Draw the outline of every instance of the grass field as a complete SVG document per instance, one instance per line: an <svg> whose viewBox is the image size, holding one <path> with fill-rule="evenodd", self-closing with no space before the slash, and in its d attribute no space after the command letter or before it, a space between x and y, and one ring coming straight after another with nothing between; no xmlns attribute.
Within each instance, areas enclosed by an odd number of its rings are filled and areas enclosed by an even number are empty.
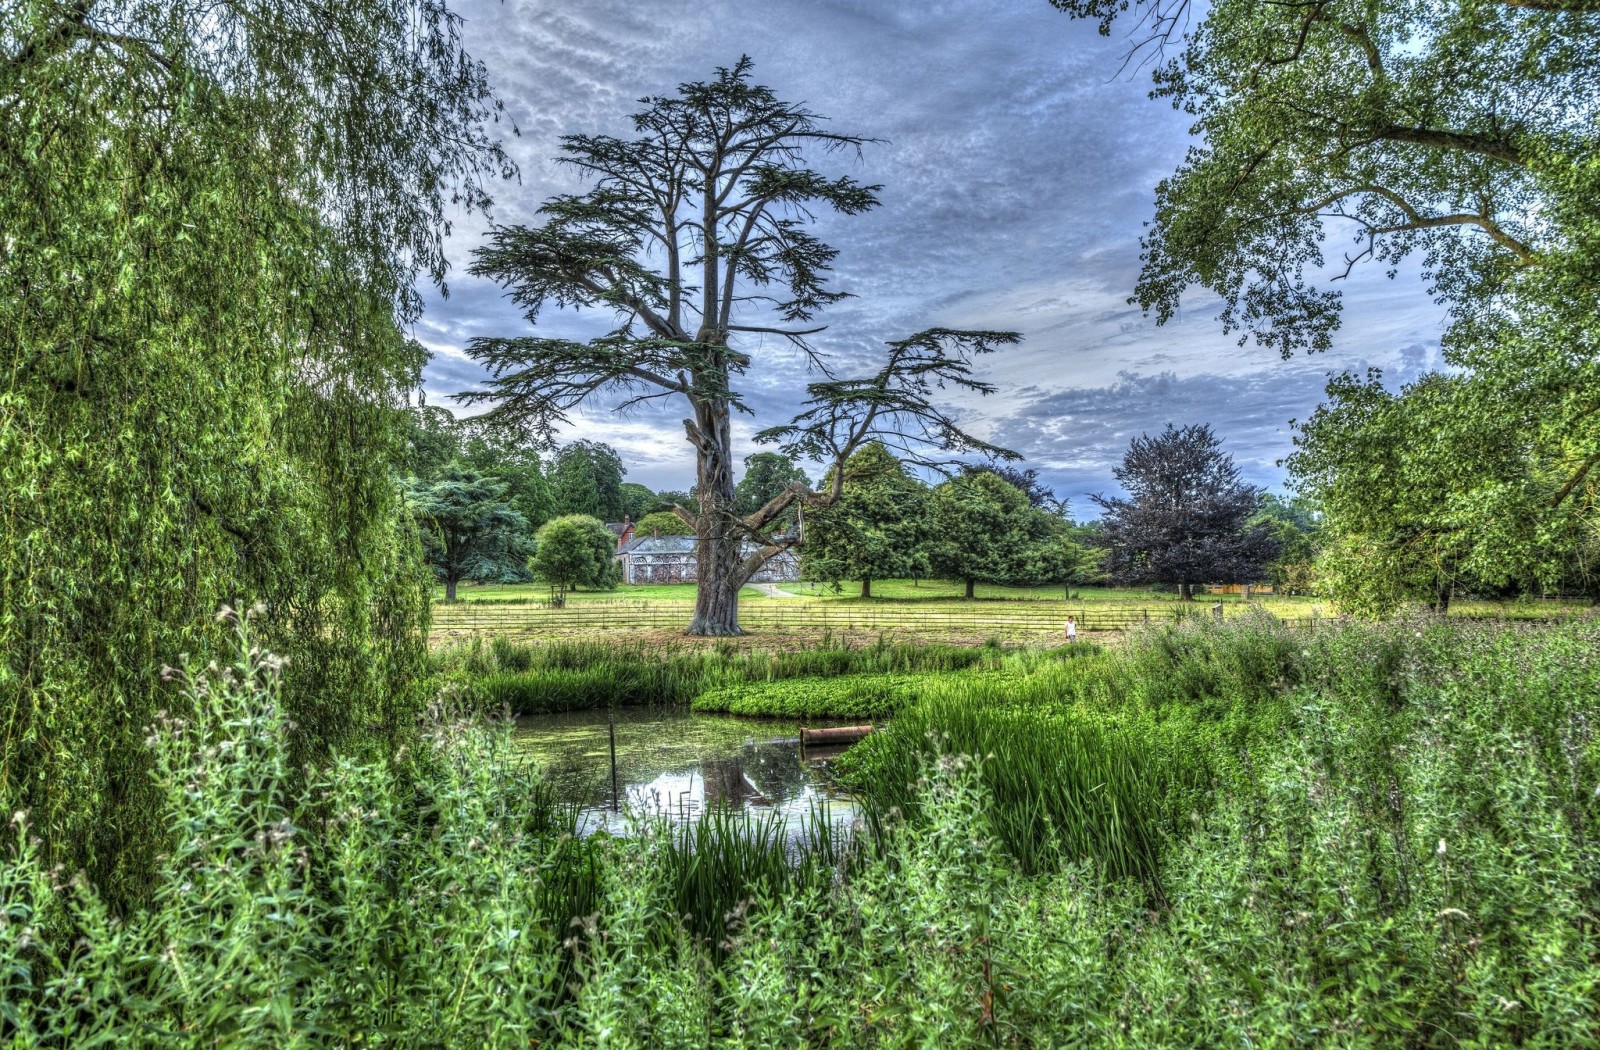
<svg viewBox="0 0 1600 1050"><path fill-rule="evenodd" d="M628 585L620 584L613 590L575 590L568 593L568 602L681 602L692 603L695 597L695 584ZM474 585L462 583L458 589L458 601L506 601L549 602L549 587L542 583ZM741 600L766 599L765 593L747 586L741 590ZM444 589L436 586L433 597L436 604L443 604Z"/></svg>
<svg viewBox="0 0 1600 1050"><path fill-rule="evenodd" d="M964 599L960 584L938 581L887 580L874 582L875 597L863 599L855 592L809 583L784 584L795 597L770 598L749 587L742 592L741 625L751 635L739 644L782 649L804 648L824 640L864 645L883 635L897 640L972 645L990 640L1033 646L1058 642L1067 615L1074 615L1084 635L1122 631L1131 626L1210 616L1219 604L1224 621L1264 614L1302 626L1338 617L1338 608L1326 599L1267 595L1245 601L1240 595L1203 595L1190 602L1147 589L1074 588L1068 600L1060 588L981 587L973 600ZM694 585L629 586L574 594L566 609L551 609L541 584L463 589L463 601L433 606L433 639L436 645L485 636L564 639L592 637L681 646L693 603ZM1511 602L1458 601L1450 610L1451 617L1542 620L1584 615L1594 610L1588 602L1527 600Z"/></svg>
<svg viewBox="0 0 1600 1050"><path fill-rule="evenodd" d="M785 590L798 595L836 600L965 600L964 583L959 581L933 580L887 579L872 581L872 599L860 599L858 582L845 581L836 589L831 583L804 581L780 585ZM1075 601L1092 601L1177 602L1177 593L1164 593L1147 588L1123 588L1050 585L1034 586L1016 586L976 584L974 600L1062 600L1069 592ZM1201 594L1196 598L1236 602L1241 600L1238 595L1209 596Z"/></svg>

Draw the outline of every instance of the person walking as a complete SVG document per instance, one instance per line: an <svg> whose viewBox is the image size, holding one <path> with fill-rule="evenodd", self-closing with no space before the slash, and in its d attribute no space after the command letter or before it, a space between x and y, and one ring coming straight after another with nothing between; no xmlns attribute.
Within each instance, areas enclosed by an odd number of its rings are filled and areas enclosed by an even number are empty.
<svg viewBox="0 0 1600 1050"><path fill-rule="evenodd" d="M1072 643L1076 641L1077 635L1077 626L1074 617L1070 616L1066 619L1065 632L1065 638L1068 643Z"/></svg>

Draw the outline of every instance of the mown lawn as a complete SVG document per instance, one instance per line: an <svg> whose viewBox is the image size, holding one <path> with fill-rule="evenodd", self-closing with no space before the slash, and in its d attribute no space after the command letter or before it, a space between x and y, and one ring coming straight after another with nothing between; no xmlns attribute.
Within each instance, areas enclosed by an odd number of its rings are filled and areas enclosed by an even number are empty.
<svg viewBox="0 0 1600 1050"><path fill-rule="evenodd" d="M1147 611L1151 618L1167 619L1182 609L1198 616L1220 601L1229 620L1255 607L1286 619L1338 617L1340 608L1328 598L1262 594L1247 602L1238 594L1199 594L1187 604L1176 595L1141 587L1072 587L1066 600L1067 588L1055 586L1017 587L978 585L975 600L966 600L964 584L942 579L873 579L871 599L862 599L858 584L847 584L836 591L830 584L803 581L778 585L795 596L775 600L749 586L740 591L741 601L788 607L792 616L807 603L833 611L857 610L874 615L875 622L887 616L903 627L925 626L931 615L1018 615L1036 610L1039 615L1064 618L1075 610L1092 621L1098 612L1114 615ZM694 583L674 584L621 584L610 591L574 591L567 595L571 607L585 608L598 603L637 610L687 607L694 599ZM1588 615L1595 604L1580 600L1459 600L1450 606L1450 615L1465 618L1549 619ZM550 590L542 583L462 585L457 593L460 602L548 602ZM444 611L442 587L436 587L433 601Z"/></svg>
<svg viewBox="0 0 1600 1050"><path fill-rule="evenodd" d="M579 590L568 592L568 602L612 601L635 601L692 602L695 597L695 584L632 585L622 584L611 590ZM542 583L476 585L463 583L458 588L457 596L459 601L504 601L508 600L547 601L549 597L549 587ZM760 591L746 586L741 592L741 601L763 599L767 596ZM443 603L444 593L443 587L435 587L432 598L437 603Z"/></svg>
<svg viewBox="0 0 1600 1050"><path fill-rule="evenodd" d="M837 588L828 583L809 581L781 584L782 589L798 595L836 600L922 600L948 600L965 601L965 587L962 581L889 579L872 581L872 599L861 599L859 582L846 581ZM1025 600L1066 601L1070 604L1083 602L1176 603L1180 600L1176 593L1165 593L1147 588L1127 588L1049 585L1037 586L1014 586L977 584L973 600ZM1319 603L1319 599L1266 595L1255 597L1254 602L1275 601L1309 605ZM1197 593L1195 602L1243 603L1240 595L1212 595Z"/></svg>

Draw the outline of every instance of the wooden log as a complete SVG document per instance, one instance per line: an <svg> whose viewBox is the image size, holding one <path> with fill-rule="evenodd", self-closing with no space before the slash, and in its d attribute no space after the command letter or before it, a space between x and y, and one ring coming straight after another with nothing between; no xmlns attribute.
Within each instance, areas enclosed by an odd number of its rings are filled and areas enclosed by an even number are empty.
<svg viewBox="0 0 1600 1050"><path fill-rule="evenodd" d="M848 743L858 741L872 732L874 727L870 725L828 727L811 729L801 728L801 745L827 745Z"/></svg>

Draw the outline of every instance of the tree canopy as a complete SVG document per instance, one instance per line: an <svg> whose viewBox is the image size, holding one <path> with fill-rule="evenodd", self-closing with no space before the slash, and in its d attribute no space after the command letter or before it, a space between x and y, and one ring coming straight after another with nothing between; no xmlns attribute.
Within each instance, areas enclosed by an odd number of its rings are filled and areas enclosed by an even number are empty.
<svg viewBox="0 0 1600 1050"><path fill-rule="evenodd" d="M1281 551L1271 527L1256 520L1259 490L1243 482L1236 467L1206 424L1178 428L1170 424L1161 435L1134 438L1121 464L1112 473L1128 494L1127 498L1098 496L1091 497L1102 508L1108 572L1117 582L1177 584L1186 600L1194 583L1217 582L1251 583L1264 577L1267 566Z"/></svg>
<svg viewBox="0 0 1600 1050"><path fill-rule="evenodd" d="M796 420L760 432L784 452L839 464L874 438L921 450L1002 452L967 433L930 399L938 386L985 393L992 388L972 376L971 358L1017 340L1015 333L931 329L891 343L882 367L858 378L841 377L813 342L817 315L847 294L829 283L837 250L811 232L817 211L857 215L876 206L879 187L809 166L818 156L843 151L856 154L868 139L831 128L822 117L753 82L748 57L705 81L681 84L675 94L647 97L632 118L635 138L579 134L564 137L562 160L593 180L587 192L552 197L540 208L541 225L497 228L472 265L472 272L501 282L535 327L534 335L474 339L468 351L491 372L488 388L460 395L467 401L493 403L492 416L551 433L571 409L605 392L623 395L619 408L667 397L686 407L685 433L697 456L695 524L699 583L691 634L738 634L738 590L766 560L797 541L773 535L772 527L796 500L837 498L838 492L810 495L797 483L748 515L735 512L732 413L748 410L741 388L762 346L784 346L821 371ZM613 331L584 343L541 334L540 313L549 306L599 309L617 318Z"/></svg>
<svg viewBox="0 0 1600 1050"><path fill-rule="evenodd" d="M993 471L976 471L951 478L933 489L930 499L932 529L927 547L934 575L965 582L966 598L974 597L976 583L1023 584L1067 581L1076 570L1076 553L1066 536L1063 521L1030 505L1027 494Z"/></svg>
<svg viewBox="0 0 1600 1050"><path fill-rule="evenodd" d="M456 463L447 466L428 482L413 482L408 488L408 505L420 523L424 549L440 581L446 585L446 601L456 601L458 584L465 579L486 582L526 579L523 569L532 550L531 533L527 520L507 499L508 484Z"/></svg>
<svg viewBox="0 0 1600 1050"><path fill-rule="evenodd" d="M561 515L591 515L603 521L620 521L629 511L629 502L623 490L626 471L617 452L605 443L587 440L579 440L559 447L550 472L554 502Z"/></svg>
<svg viewBox="0 0 1600 1050"><path fill-rule="evenodd" d="M644 516L634 523L637 537L649 536L658 533L667 536L677 536L694 535L693 526L671 511L655 511Z"/></svg>
<svg viewBox="0 0 1600 1050"><path fill-rule="evenodd" d="M1326 514L1326 547L1319 566L1324 587L1347 609L1376 614L1388 613L1404 602L1422 600L1444 612L1457 586L1498 586L1561 576L1562 552L1573 544L1572 535L1545 531L1552 521L1541 513L1540 481L1530 473L1524 447L1501 427L1482 427L1466 441L1453 438L1460 433L1451 423L1469 379L1435 374L1397 393L1389 393L1375 373L1362 381L1345 375L1329 385L1330 400L1303 426L1289 463L1298 487L1314 499Z"/></svg>
<svg viewBox="0 0 1600 1050"><path fill-rule="evenodd" d="M116 898L137 897L154 854L147 826L157 807L143 736L165 693L153 670L182 652L203 653L223 640L217 606L241 595L267 603L259 641L289 659L284 694L305 759L366 729L394 732L412 724L424 656L425 578L390 469L401 453L400 414L426 354L401 331L419 312L418 276L442 279L446 208L484 209L489 181L512 170L486 125L498 115L482 67L462 51L456 18L437 0L289 1L251 5L190 0L28 0L0 5L0 513L0 791L25 807L68 871L84 867Z"/></svg>
<svg viewBox="0 0 1600 1050"><path fill-rule="evenodd" d="M794 483L809 489L812 483L804 470L797 466L791 457L778 452L758 452L744 458L745 471L735 487L735 514L746 515L754 514L769 502L780 497ZM791 510L782 522L786 525L792 524L793 514Z"/></svg>
<svg viewBox="0 0 1600 1050"><path fill-rule="evenodd" d="M1030 506L1065 518L1069 516L1070 509L1066 501L1058 498L1052 489L1040 480L1038 469L1021 467L1002 463L964 464L961 471L968 474L984 472L991 473L1023 492Z"/></svg>
<svg viewBox="0 0 1600 1050"><path fill-rule="evenodd" d="M1272 493L1264 493L1260 498L1257 520L1268 525L1279 545L1279 554L1267 567L1268 576L1277 594L1302 595L1317 593L1319 589L1316 564L1322 552L1325 532L1323 514L1315 500L1303 495L1285 498Z"/></svg>
<svg viewBox="0 0 1600 1050"><path fill-rule="evenodd" d="M1456 376L1446 412L1435 388L1418 394L1417 411L1433 418L1435 430L1410 437L1470 450L1476 441L1524 448L1527 505L1546 535L1592 536L1600 438L1600 51L1600 4L1592 0L1451 0L1427 5L1390 0L1318 0L1286 4L1220 0L1190 23L1188 0L1051 0L1077 16L1099 19L1105 32L1126 11L1136 20L1133 58L1155 62L1155 94L1194 117L1193 132L1201 139L1174 175L1160 184L1135 299L1161 321L1171 317L1188 288L1203 287L1222 296L1224 325L1285 354L1330 346L1344 306L1333 284L1367 261L1395 272L1406 257L1419 258L1432 294L1450 310L1443 351ZM1469 513L1467 492L1451 491L1460 525L1492 534L1501 505L1482 501ZM1521 573L1522 546L1512 545L1491 576ZM1339 398L1358 377L1329 392Z"/></svg>
<svg viewBox="0 0 1600 1050"><path fill-rule="evenodd" d="M671 499L664 504L661 496L646 486L635 482L624 482L621 487L621 492L624 516L636 522L650 513L679 502Z"/></svg>
<svg viewBox="0 0 1600 1050"><path fill-rule="evenodd" d="M564 606L568 591L584 586L599 589L615 588L619 578L620 568L615 557L615 537L602 521L587 515L567 515L552 520L539 530L535 539L536 551L529 565L536 577L550 586L553 605Z"/></svg>
<svg viewBox="0 0 1600 1050"><path fill-rule="evenodd" d="M485 426L478 417L458 418L442 407L422 405L412 410L406 430L406 449L401 463L415 484L431 484L461 464L504 484L508 502L526 520L530 533L556 514L555 496L537 446L509 429Z"/></svg>
<svg viewBox="0 0 1600 1050"><path fill-rule="evenodd" d="M922 548L930 527L926 488L879 442L870 442L847 459L840 496L829 505L806 516L801 568L803 576L837 585L842 580L860 580L862 597L871 597L871 580L926 575L929 566Z"/></svg>

